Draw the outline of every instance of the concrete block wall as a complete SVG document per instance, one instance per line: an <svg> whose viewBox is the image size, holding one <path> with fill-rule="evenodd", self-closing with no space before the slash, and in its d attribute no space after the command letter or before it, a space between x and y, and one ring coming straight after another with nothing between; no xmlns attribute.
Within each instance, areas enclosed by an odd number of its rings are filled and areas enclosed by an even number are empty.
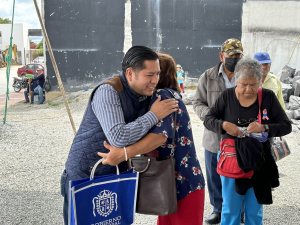
<svg viewBox="0 0 300 225"><path fill-rule="evenodd" d="M245 54L253 57L255 53L262 51L268 52L273 62L271 66L271 72L277 74L288 62L295 46L297 40L300 34L300 1L255 1L254 0L245 2L243 6L242 27L242 43L245 50ZM292 58L291 57L290 65L300 71L300 42L296 48Z"/></svg>

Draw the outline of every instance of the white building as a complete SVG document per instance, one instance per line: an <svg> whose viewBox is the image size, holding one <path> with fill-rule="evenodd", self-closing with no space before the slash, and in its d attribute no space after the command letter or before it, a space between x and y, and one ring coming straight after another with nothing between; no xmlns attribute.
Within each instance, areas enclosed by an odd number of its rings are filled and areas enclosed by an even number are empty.
<svg viewBox="0 0 300 225"><path fill-rule="evenodd" d="M13 34L12 45L16 44L17 46L18 63L24 65L30 63L30 43L28 33L28 27L27 23L15 23L13 27ZM1 51L5 50L7 46L9 46L10 42L11 30L11 24L0 24L0 49ZM13 52L12 54L12 59L15 59Z"/></svg>

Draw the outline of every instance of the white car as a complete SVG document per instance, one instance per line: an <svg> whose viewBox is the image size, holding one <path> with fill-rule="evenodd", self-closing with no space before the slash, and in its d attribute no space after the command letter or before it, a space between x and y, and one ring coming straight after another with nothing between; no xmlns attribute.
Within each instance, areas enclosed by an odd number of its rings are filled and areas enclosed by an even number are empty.
<svg viewBox="0 0 300 225"><path fill-rule="evenodd" d="M44 57L42 56L38 56L40 57L36 57L33 61L33 63L44 63Z"/></svg>

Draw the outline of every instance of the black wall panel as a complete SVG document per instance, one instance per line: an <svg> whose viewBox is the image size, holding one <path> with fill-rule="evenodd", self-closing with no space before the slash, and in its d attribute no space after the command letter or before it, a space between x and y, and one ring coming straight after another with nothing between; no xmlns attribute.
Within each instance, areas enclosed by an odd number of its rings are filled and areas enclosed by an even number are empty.
<svg viewBox="0 0 300 225"><path fill-rule="evenodd" d="M219 62L219 55L220 47L225 40L231 37L241 39L241 25L243 0L131 0L131 15L132 45L145 45L159 51L172 55L177 63L181 64L190 77L197 78L207 69ZM74 91L92 87L101 80L114 74L121 70L121 62L123 57L125 6L126 0L90 0L86 1L74 0L45 0L45 24L64 85L67 91ZM50 59L47 54L47 68L51 83L54 87L54 90L58 90L58 86Z"/></svg>
<svg viewBox="0 0 300 225"><path fill-rule="evenodd" d="M242 6L243 2L240 0L196 0L158 0L154 1L132 0L132 27L133 45L147 45L159 51L172 55L177 63L181 64L184 70L189 73L189 77L197 78L207 69L216 65L219 61L218 53L223 42L227 39L232 37L241 40L241 28Z"/></svg>
<svg viewBox="0 0 300 225"><path fill-rule="evenodd" d="M119 65L123 57L124 27L124 20L125 0L89 0L85 1L79 0L45 0L45 25L63 83L66 91L75 91L92 87L104 78L117 73L117 69L121 69ZM47 51L47 73L54 91L59 90L53 67Z"/></svg>

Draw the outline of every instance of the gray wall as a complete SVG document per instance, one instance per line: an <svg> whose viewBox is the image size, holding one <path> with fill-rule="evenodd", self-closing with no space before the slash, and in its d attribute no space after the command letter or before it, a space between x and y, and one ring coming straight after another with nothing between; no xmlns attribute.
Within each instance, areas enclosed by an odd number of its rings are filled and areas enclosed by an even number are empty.
<svg viewBox="0 0 300 225"><path fill-rule="evenodd" d="M290 65L300 71L300 43L295 47L298 38L300 33L300 1L260 1L252 0L247 2L243 6L243 17L242 21L243 25L242 30L242 43L245 50L245 54L253 57L255 53L262 51L268 52L273 62L271 66L271 71L276 74L290 61ZM295 49L293 56L290 60L294 47Z"/></svg>
<svg viewBox="0 0 300 225"><path fill-rule="evenodd" d="M44 0L46 28L66 91L74 91L92 87L101 80L117 73L121 70L121 62L125 52L133 45L145 45L158 51L171 54L177 63L181 64L190 77L198 78L204 71L219 62L218 54L222 43L230 37L241 39L243 0L237 0L130 0L92 0L88 1L72 0L68 1L54 0ZM50 58L47 51L47 72L54 91L59 90Z"/></svg>

